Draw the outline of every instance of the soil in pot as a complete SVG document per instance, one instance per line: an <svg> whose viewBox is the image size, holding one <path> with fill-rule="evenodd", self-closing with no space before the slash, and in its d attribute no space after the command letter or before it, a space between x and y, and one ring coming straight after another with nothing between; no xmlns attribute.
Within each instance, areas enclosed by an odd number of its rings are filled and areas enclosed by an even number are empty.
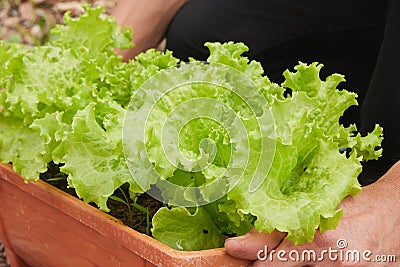
<svg viewBox="0 0 400 267"><path fill-rule="evenodd" d="M151 230L150 232L152 218L157 211L159 209L164 206L164 204L145 193L140 195L136 200L137 207L132 206L133 202L129 197L128 189L129 191L128 185L124 185L114 192L115 200L110 198L107 203L110 210L109 214L122 222L126 225L141 233L151 236ZM65 192L77 198L78 198L74 188L68 187L67 176L60 172L60 166L50 162L47 172L41 174L40 178L44 181ZM129 202L130 206L129 210L125 203ZM96 208L98 207L93 203L88 203ZM115 199L119 199L124 201L124 203Z"/></svg>

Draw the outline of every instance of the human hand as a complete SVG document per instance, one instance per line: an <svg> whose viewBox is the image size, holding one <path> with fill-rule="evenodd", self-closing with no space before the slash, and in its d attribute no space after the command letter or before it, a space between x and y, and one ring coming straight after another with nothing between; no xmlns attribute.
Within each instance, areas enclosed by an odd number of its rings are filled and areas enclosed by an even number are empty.
<svg viewBox="0 0 400 267"><path fill-rule="evenodd" d="M253 230L244 236L227 239L225 243L225 248L228 254L238 258L255 260L253 267L268 266L355 266L383 266L381 262L386 258L385 266L396 260L400 262L400 233L399 229L400 221L400 161L375 183L366 187L355 197L346 197L339 207L343 208L344 212L337 228L323 233L316 233L313 242L295 246L288 240L284 239L285 233L275 231L270 234L263 233ZM360 261L352 254L356 249L360 254ZM294 250L299 253L298 261L296 254L292 253L292 261L289 254ZM278 259L280 249L286 253L280 255L283 260ZM315 251L315 255L308 256L309 250ZM267 248L269 254L263 259L265 249ZM307 252L304 259L302 257L302 252ZM338 252L330 255L334 250ZM342 253L342 259L339 258ZM258 260L260 256L262 260Z"/></svg>
<svg viewBox="0 0 400 267"><path fill-rule="evenodd" d="M150 0L119 0L116 7L112 13L118 23L124 26L128 26L134 30L133 41L135 45L132 49L124 50L118 50L118 52L126 61L134 57L141 52L145 51L150 48L156 48L164 38L165 32L169 24L175 15L179 10L188 0Z"/></svg>

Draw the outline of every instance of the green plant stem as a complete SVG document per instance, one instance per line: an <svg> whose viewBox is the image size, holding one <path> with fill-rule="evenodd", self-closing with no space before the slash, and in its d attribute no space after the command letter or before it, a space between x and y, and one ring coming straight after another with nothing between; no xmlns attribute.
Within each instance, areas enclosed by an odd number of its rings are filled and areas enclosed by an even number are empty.
<svg viewBox="0 0 400 267"><path fill-rule="evenodd" d="M123 190L124 189L119 188L119 189L123 196L125 200L125 204L127 205L129 216L129 221L132 226L133 224L133 214L131 208L129 204L129 198L128 198Z"/></svg>
<svg viewBox="0 0 400 267"><path fill-rule="evenodd" d="M146 234L149 235L150 235L150 228L151 224L150 219L150 211L146 208L139 204L135 202L133 203L131 203L131 205L138 209L146 214Z"/></svg>

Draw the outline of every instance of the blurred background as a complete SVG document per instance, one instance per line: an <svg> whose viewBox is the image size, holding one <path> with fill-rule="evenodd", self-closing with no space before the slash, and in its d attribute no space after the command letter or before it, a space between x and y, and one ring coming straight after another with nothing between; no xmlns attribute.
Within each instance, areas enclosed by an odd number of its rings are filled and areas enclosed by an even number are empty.
<svg viewBox="0 0 400 267"><path fill-rule="evenodd" d="M81 4L84 2L89 3L95 6L100 5L104 6L107 12L110 13L115 6L118 0L85 0L87 1L71 0L0 0L0 39L9 42L14 42L23 43L27 45L39 45L45 43L49 35L49 32L56 23L62 23L65 12L70 11L73 16L78 16L82 11Z"/></svg>

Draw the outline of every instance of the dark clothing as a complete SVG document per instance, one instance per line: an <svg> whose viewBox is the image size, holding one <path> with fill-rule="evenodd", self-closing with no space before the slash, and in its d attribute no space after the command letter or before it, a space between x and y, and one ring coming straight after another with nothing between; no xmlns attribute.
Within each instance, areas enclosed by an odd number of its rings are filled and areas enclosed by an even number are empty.
<svg viewBox="0 0 400 267"><path fill-rule="evenodd" d="M280 83L283 78L282 74L285 69L291 69L300 61L308 63L316 61L324 64L322 78L333 73L340 73L346 75L346 83L339 86L359 94L358 101L361 106L349 108L341 122L347 124L356 122L361 130L365 132L372 131L376 122L384 127L385 142L384 157L366 169L361 176L362 184L369 183L383 173L395 159L400 159L398 155L400 137L398 120L395 116L400 114L399 105L394 104L400 97L400 74L395 74L395 63L400 61L399 29L400 23L399 1L390 2L382 0L338 0L334 1L304 0L190 0L177 14L169 27L167 35L167 48L174 51L175 56L183 60L193 57L204 61L208 56L208 50L202 45L208 41L242 41L251 48L247 55L251 59L255 59L263 65L265 72L272 81ZM393 15L397 11L397 17ZM360 108L362 113L360 118Z"/></svg>
<svg viewBox="0 0 400 267"><path fill-rule="evenodd" d="M384 127L384 142L383 140L384 158L377 161L373 161L365 166L364 174L361 178L370 179L374 178L374 174L378 177L385 173L387 169L400 159L400 75L399 71L400 57L400 0L392 0L389 4L387 16L387 22L383 40L374 73L369 86L365 99L362 104L360 113L361 121L361 131L366 132L371 129L377 122Z"/></svg>

